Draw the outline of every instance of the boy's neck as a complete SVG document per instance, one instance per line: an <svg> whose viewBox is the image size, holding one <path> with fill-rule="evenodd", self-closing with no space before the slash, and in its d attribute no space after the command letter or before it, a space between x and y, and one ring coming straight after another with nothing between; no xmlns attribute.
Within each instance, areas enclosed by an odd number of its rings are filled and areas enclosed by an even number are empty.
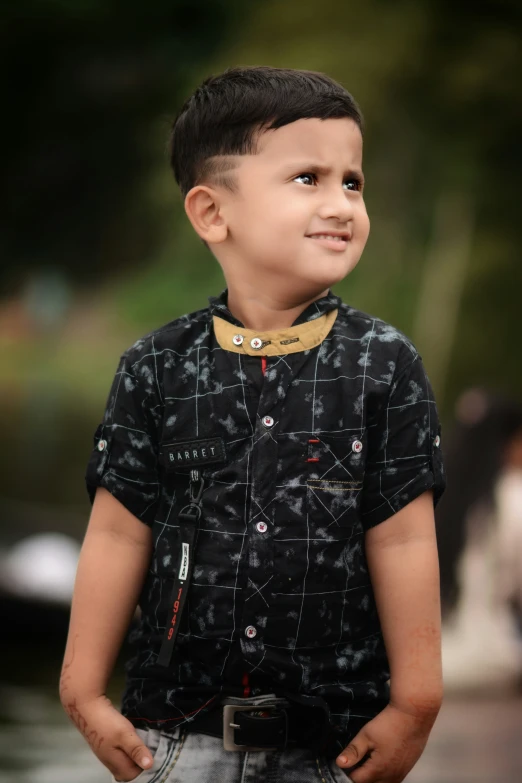
<svg viewBox="0 0 522 783"><path fill-rule="evenodd" d="M245 328L261 331L278 330L290 327L304 310L314 301L328 294L328 288L310 298L298 303L285 301L284 296L278 298L250 289L243 290L228 285L227 306L232 315L244 324Z"/></svg>

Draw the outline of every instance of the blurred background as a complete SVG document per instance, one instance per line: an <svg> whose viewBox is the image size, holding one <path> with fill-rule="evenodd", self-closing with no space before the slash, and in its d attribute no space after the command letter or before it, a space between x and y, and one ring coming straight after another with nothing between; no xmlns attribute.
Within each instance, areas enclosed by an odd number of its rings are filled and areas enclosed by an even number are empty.
<svg viewBox="0 0 522 783"><path fill-rule="evenodd" d="M441 412L449 487L437 510L443 616L443 659L447 695L424 754L407 779L409 783L514 783L521 780L522 680L522 288L520 192L522 177L522 5L516 0L481 2L438 0L366 0L365 4L338 0L149 0L148 4L127 0L16 0L0 8L0 52L4 120L0 127L3 148L0 247L0 419L3 447L0 451L0 783L100 783L109 777L58 703L58 679L67 632L69 604L78 554L90 511L84 484L85 467L120 354L140 336L182 314L206 306L208 296L225 288L221 270L190 227L165 156L169 126L182 102L205 76L231 66L265 64L325 71L352 92L365 114L366 202L372 225L369 242L357 269L334 289L347 303L389 321L413 339L427 367ZM124 648L108 694L118 704Z"/></svg>

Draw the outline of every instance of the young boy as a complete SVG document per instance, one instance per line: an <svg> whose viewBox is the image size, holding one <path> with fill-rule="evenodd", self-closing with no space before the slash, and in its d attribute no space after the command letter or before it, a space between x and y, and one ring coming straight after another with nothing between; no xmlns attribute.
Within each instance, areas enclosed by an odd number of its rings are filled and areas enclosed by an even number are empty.
<svg viewBox="0 0 522 783"><path fill-rule="evenodd" d="M174 124L171 141L172 164L191 224L221 265L228 287L204 309L182 316L144 336L122 354L87 468L86 482L93 507L79 563L60 687L62 704L115 780L182 783L265 781L400 783L421 756L442 700L439 579L433 508L444 488L437 409L421 359L412 343L393 327L342 302L329 288L355 268L370 233L363 195L361 114L350 93L323 73L254 66L231 69L204 82L183 107ZM104 695L111 671L137 604L140 617L130 637L137 651L128 664L121 714Z"/></svg>

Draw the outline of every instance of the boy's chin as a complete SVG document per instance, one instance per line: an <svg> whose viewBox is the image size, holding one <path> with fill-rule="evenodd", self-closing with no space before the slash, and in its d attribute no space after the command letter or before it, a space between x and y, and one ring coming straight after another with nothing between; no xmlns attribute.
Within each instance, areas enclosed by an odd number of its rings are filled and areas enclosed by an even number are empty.
<svg viewBox="0 0 522 783"><path fill-rule="evenodd" d="M354 270L358 263L358 259L352 262L345 264L343 270L337 275L331 279L330 285L332 285L343 280Z"/></svg>
<svg viewBox="0 0 522 783"><path fill-rule="evenodd" d="M357 264L352 265L335 271L330 270L324 274L307 275L307 276L310 283L316 288L329 288L343 280L353 269Z"/></svg>
<svg viewBox="0 0 522 783"><path fill-rule="evenodd" d="M302 272L303 277L307 278L311 281L320 286L328 287L342 280L357 266L358 260L343 258L337 259L329 259L311 264L309 260L303 265Z"/></svg>

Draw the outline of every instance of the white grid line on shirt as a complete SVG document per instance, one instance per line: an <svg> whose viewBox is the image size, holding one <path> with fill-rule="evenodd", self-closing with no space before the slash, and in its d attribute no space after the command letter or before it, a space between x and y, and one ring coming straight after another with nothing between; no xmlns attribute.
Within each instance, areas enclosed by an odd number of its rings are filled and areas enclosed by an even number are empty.
<svg viewBox="0 0 522 783"><path fill-rule="evenodd" d="M325 378L317 379L317 383L329 383L334 381L343 379L348 380L357 380L365 377L364 374L359 374L355 376L340 375L335 377L329 378ZM376 383L387 385L389 385L387 381L375 378L369 375L367 375L368 378ZM314 379L300 379L300 384L314 383Z"/></svg>
<svg viewBox="0 0 522 783"><path fill-rule="evenodd" d="M154 363L154 372L156 384L158 391L158 395L160 402L164 404L164 400L162 400L161 390L159 384L157 368L157 364L156 353L154 342L154 335L151 341L153 351Z"/></svg>
<svg viewBox="0 0 522 783"><path fill-rule="evenodd" d="M425 474L419 473L413 478L405 484L398 489L389 499L385 498L386 502L388 502L393 511L395 515L396 511L391 504L391 500L406 489L409 485L417 480ZM377 506L365 512L362 512L362 515L365 516L373 513L379 509L387 503L382 503Z"/></svg>
<svg viewBox="0 0 522 783"><path fill-rule="evenodd" d="M368 341L365 359L364 364L364 371L362 387L361 394L361 429L364 425L364 395L366 378L367 368L368 359L370 346L374 331L375 327L375 320L372 320L372 326L371 333Z"/></svg>
<svg viewBox="0 0 522 783"><path fill-rule="evenodd" d="M367 584L360 585L350 588L345 588L338 590L325 591L311 592L306 592L307 596L315 595L336 594L344 594L348 592L366 587L367 587L372 583L365 583ZM300 592L274 592L273 595L283 595L297 597L303 594Z"/></svg>
<svg viewBox="0 0 522 783"><path fill-rule="evenodd" d="M106 472L106 474L110 474L124 481L137 484L151 486L159 486L159 482L151 482L140 479L141 480L132 479L127 476L123 476L115 472L113 468L109 468Z"/></svg>
<svg viewBox="0 0 522 783"><path fill-rule="evenodd" d="M240 563L244 545L247 536L245 535L241 541L241 546L238 558L236 563L235 586L237 587ZM233 621L232 638L233 640L236 628L236 596L237 590L234 590L233 595L233 600L232 615ZM249 479L250 461L253 445L248 453L246 470L247 482ZM246 513L247 511L247 493L245 493L244 532L248 533ZM225 657L221 673L222 676L225 670L231 650L231 646ZM245 384L242 379L241 383L243 394L243 398L245 401ZM252 441L254 437L254 430L252 433Z"/></svg>

